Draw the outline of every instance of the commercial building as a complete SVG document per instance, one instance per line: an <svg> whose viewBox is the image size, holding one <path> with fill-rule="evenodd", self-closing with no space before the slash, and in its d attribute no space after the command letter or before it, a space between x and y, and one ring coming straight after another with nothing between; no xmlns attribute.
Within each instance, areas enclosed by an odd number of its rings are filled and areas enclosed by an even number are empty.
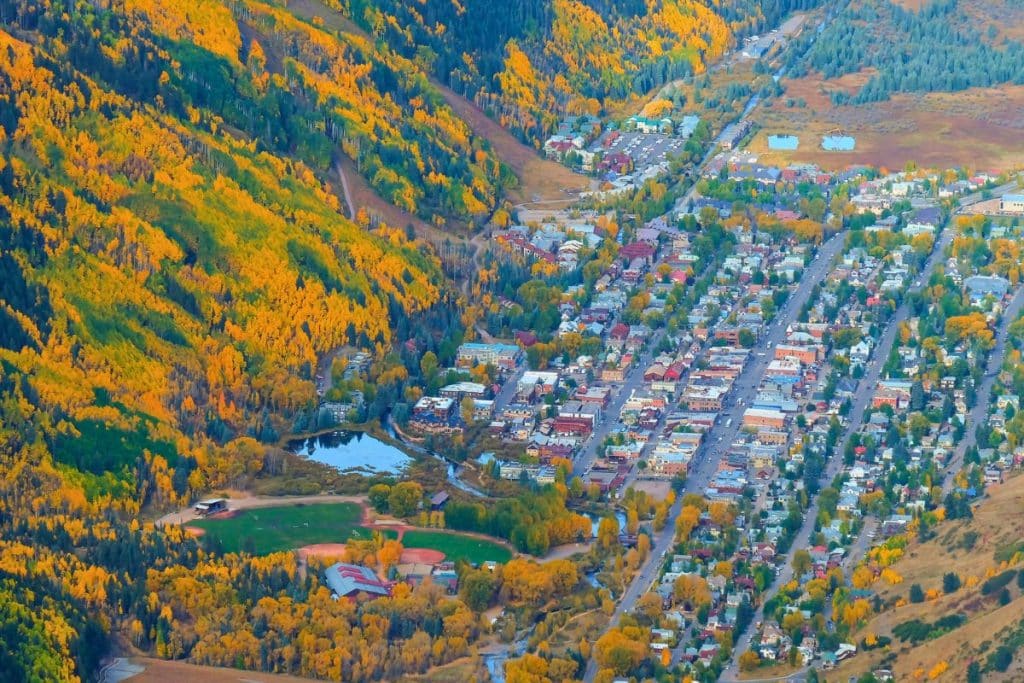
<svg viewBox="0 0 1024 683"><path fill-rule="evenodd" d="M1000 211L1003 213L1024 215L1024 194L1005 194L1000 201Z"/></svg>

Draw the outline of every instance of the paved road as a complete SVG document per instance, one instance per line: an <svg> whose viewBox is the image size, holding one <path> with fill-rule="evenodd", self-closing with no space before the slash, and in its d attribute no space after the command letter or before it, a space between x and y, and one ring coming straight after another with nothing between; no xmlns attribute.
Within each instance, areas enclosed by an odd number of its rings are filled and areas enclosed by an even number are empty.
<svg viewBox="0 0 1024 683"><path fill-rule="evenodd" d="M690 473L687 478L685 492L702 492L718 467L719 460L737 434L744 406L737 402L742 397L744 405L748 405L761 381L769 362L769 355L762 349L777 345L785 338L786 328L796 321L802 307L809 299L814 286L822 280L829 271L832 263L844 244L845 236L839 233L827 241L818 251L810 266L804 270L797 288L777 314L776 322L756 348L761 349L745 367L733 385L730 395L738 399L724 415L731 417L732 423L721 420L708 432L704 444L698 451ZM665 528L655 536L649 556L619 601L609 623L615 624L622 615L633 608L638 600L658 577L661 563L674 544L675 521L681 511L683 495L679 495L671 510ZM596 660L590 659L583 680L592 683L598 671Z"/></svg>
<svg viewBox="0 0 1024 683"><path fill-rule="evenodd" d="M573 475L582 477L590 470L596 457L598 448L608 435L612 428L617 422L623 405L636 389L643 385L643 378L644 372L652 360L654 351L661 342L664 336L664 330L660 329L655 332L648 341L646 347L627 374L625 380L620 386L608 406L603 412L602 418L583 449L577 457L574 463Z"/></svg>
<svg viewBox="0 0 1024 683"><path fill-rule="evenodd" d="M501 389L494 399L493 411L495 415L499 415L504 408L510 403L515 396L518 384L522 378L527 369L527 364L524 360L517 369L503 384Z"/></svg>
<svg viewBox="0 0 1024 683"><path fill-rule="evenodd" d="M849 413L850 420L845 429L843 437L829 461L820 481L825 485L832 481L842 468L845 449L853 434L859 430L864 420L864 415L898 332L899 324L909 316L909 308L904 295L904 300L890 320L876 346L868 369L860 382ZM756 623L764 619L763 606L778 589L793 579L792 557L796 550L809 547L819 509L819 499L815 497L804 517L804 522L795 537L774 581L763 594L752 621ZM909 291L913 292L920 291L920 284L927 281L937 264L943 261L945 251L952 239L954 231L951 227L946 229L934 247L919 276ZM739 655L749 649L754 629L749 627L739 638L728 666L723 671L721 681L737 681L739 673L738 666Z"/></svg>
<svg viewBox="0 0 1024 683"><path fill-rule="evenodd" d="M765 372L772 359L772 350L786 339L788 327L797 321L801 309L809 300L814 287L824 279L845 243L845 233L839 233L823 244L810 264L801 275L799 284L778 312L775 319L753 349L747 365L732 386L720 416L719 422L707 433L705 441L698 453L695 466L687 478L687 489L701 493L717 469L719 460L728 450L742 427L742 415L755 398Z"/></svg>
<svg viewBox="0 0 1024 683"><path fill-rule="evenodd" d="M1020 187L1017 178L1007 183L987 191L983 192L980 191L961 197L958 202L959 206L957 213L962 214L969 214L973 212L964 210L971 206L985 200L985 192L993 198L1001 196L1006 193L1015 191Z"/></svg>
<svg viewBox="0 0 1024 683"><path fill-rule="evenodd" d="M968 449L976 444L976 428L986 420L991 402L993 385L1004 361L1009 327L1019 316L1024 305L1024 286L1019 287L1004 311L996 333L995 346L989 355L983 378L977 393L977 402L967 418L964 438L960 441L948 466L943 488L944 494L948 494L953 488L955 477L962 467L964 458Z"/></svg>

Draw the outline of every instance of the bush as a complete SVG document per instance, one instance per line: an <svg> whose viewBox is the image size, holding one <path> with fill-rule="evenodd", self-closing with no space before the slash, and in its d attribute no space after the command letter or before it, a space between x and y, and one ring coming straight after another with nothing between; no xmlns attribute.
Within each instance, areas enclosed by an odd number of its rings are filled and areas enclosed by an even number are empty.
<svg viewBox="0 0 1024 683"><path fill-rule="evenodd" d="M909 599L911 603L919 603L924 602L925 596L922 587L916 583L911 585L909 595Z"/></svg>
<svg viewBox="0 0 1024 683"><path fill-rule="evenodd" d="M995 593L1009 584L1015 577L1018 573L1016 569L1010 569L988 579L982 584L981 593L984 595Z"/></svg>
<svg viewBox="0 0 1024 683"><path fill-rule="evenodd" d="M988 659L987 664L987 669L1005 672L1009 667L1013 660L1013 650L1004 645L998 648Z"/></svg>
<svg viewBox="0 0 1024 683"><path fill-rule="evenodd" d="M943 617L932 623L924 622L918 619L913 619L897 625L893 628L893 634L904 642L910 642L915 645L921 642L933 639L957 628L966 621L966 616L959 614L951 614Z"/></svg>
<svg viewBox="0 0 1024 683"><path fill-rule="evenodd" d="M948 594L955 592L961 587L961 581L958 575L954 572L949 572L943 575L943 591Z"/></svg>
<svg viewBox="0 0 1024 683"><path fill-rule="evenodd" d="M1012 599L1010 592L1007 588L1003 588L999 595L999 603L1004 606L1010 603Z"/></svg>

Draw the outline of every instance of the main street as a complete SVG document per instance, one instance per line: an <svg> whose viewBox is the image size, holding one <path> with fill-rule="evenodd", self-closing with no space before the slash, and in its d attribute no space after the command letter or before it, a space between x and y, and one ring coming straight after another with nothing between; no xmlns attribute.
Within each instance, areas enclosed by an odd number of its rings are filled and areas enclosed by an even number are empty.
<svg viewBox="0 0 1024 683"><path fill-rule="evenodd" d="M1024 305L1024 286L1018 288L1003 313L996 333L995 344L988 357L984 376L976 394L976 404L968 415L964 437L958 445L947 467L947 472L943 487L944 495L952 491L956 475L962 467L965 455L968 449L976 444L976 428L986 420L992 397L992 391L996 377L1002 367L1006 351L1009 326L1018 318Z"/></svg>
<svg viewBox="0 0 1024 683"><path fill-rule="evenodd" d="M832 237L820 247L811 263L803 272L797 288L778 312L774 323L755 347L755 351L730 391L730 406L723 416L705 436L704 444L698 451L686 481L685 492L701 493L718 467L718 462L738 432L744 405L748 405L762 379L770 361L766 351L784 340L787 328L796 321L801 309L809 300L815 286L822 281L844 244L845 235L841 233ZM638 600L658 577L660 564L674 544L675 522L682 508L682 494L671 508L665 528L655 535L650 553L619 601L609 623L614 625L624 613L632 610ZM593 657L588 663L583 681L592 682L599 670Z"/></svg>
<svg viewBox="0 0 1024 683"><path fill-rule="evenodd" d="M850 422L846 425L843 437L827 464L820 483L827 486L840 471L843 464L843 453L852 436L862 426L866 410L896 338L900 324L908 318L910 312L906 293L902 303L890 320L876 346L868 369L859 383L850 412ZM803 524L794 538L789 551L783 560L775 579L763 594L752 621L756 623L764 620L763 607L778 588L793 579L792 557L796 550L809 547L819 509L819 499L815 497L804 516ZM952 241L954 230L950 225L944 232L934 247L920 275L908 292L920 292L922 284L927 282L938 263L942 262L946 249ZM754 629L748 627L736 642L729 665L723 671L721 681L738 681L738 656L749 649Z"/></svg>
<svg viewBox="0 0 1024 683"><path fill-rule="evenodd" d="M617 423L617 418L625 402L643 383L644 370L653 358L654 351L660 344L664 336L664 330L658 330L652 336L638 360L629 371L624 381L606 409L599 424L593 432L584 449L575 460L573 474L582 478L590 469L596 457L598 448L608 435L613 425Z"/></svg>

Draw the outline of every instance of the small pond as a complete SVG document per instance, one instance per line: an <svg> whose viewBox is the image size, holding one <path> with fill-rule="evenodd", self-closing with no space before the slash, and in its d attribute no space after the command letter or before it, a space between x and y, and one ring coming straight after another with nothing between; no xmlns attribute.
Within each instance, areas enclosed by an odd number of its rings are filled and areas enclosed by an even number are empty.
<svg viewBox="0 0 1024 683"><path fill-rule="evenodd" d="M399 449L363 432L357 431L335 431L314 437L289 441L287 447L289 451L335 468L343 472L354 471L368 473L399 474L413 459Z"/></svg>

